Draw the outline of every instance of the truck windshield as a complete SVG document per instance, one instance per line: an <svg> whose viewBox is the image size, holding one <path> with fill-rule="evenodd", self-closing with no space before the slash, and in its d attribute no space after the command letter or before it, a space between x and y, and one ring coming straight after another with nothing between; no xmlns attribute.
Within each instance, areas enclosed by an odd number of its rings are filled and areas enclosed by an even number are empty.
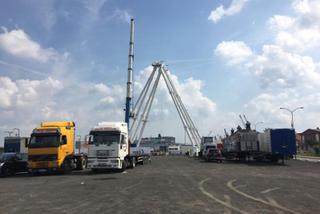
<svg viewBox="0 0 320 214"><path fill-rule="evenodd" d="M93 144L98 145L106 145L110 146L114 144L119 144L120 140L120 133L95 133L93 136Z"/></svg>
<svg viewBox="0 0 320 214"><path fill-rule="evenodd" d="M54 147L58 147L59 145L59 135L32 135L30 141L29 146L27 147L32 148L37 148Z"/></svg>

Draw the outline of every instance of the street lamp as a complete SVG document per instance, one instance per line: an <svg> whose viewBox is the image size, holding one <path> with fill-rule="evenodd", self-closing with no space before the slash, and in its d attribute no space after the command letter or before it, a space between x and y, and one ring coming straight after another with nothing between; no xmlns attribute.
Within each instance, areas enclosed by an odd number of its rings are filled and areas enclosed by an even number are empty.
<svg viewBox="0 0 320 214"><path fill-rule="evenodd" d="M256 130L257 125L262 124L263 124L263 121L260 121L254 124L255 130Z"/></svg>
<svg viewBox="0 0 320 214"><path fill-rule="evenodd" d="M304 109L304 107L298 107L292 110L291 110L287 108L280 107L280 109L289 111L291 114L291 128L294 129L294 125L293 114L294 112L300 109Z"/></svg>

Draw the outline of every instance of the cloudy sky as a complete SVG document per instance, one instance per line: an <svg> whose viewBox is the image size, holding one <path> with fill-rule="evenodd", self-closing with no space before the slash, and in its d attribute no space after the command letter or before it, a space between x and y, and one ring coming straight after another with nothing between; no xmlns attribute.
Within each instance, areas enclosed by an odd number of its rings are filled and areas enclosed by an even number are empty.
<svg viewBox="0 0 320 214"><path fill-rule="evenodd" d="M75 120L77 127L77 133L83 136L99 121L124 121L124 111L129 29L129 18L134 17L136 21L135 60L134 78L135 82L135 99L150 73L151 63L157 60L164 60L170 70L171 76L190 114L202 135L206 135L211 131L215 134L222 134L224 127L228 130L240 123L238 115L244 113L253 124L263 120L258 129L290 126L290 114L278 108L283 107L305 107L295 113L295 128L299 131L320 126L320 57L319 53L320 41L320 0L289 0L285 1L271 0L198 0L159 1L151 0L73 0L69 1L55 0L13 0L0 2L0 136L2 140L5 135L4 131L17 127L21 129L22 135L27 136L41 121L56 120ZM145 135L150 136L159 134L176 136L179 142L183 141L184 133L176 111L163 84L160 84Z"/></svg>

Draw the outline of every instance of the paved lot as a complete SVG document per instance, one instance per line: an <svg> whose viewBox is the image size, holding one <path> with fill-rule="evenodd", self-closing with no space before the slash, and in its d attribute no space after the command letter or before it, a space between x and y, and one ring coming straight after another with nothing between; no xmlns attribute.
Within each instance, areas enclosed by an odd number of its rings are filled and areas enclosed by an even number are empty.
<svg viewBox="0 0 320 214"><path fill-rule="evenodd" d="M294 160L287 162L287 166L262 164L226 163L221 164L201 162L192 158L182 157L153 157L152 163L129 170L124 173L111 173L93 174L88 171L75 172L69 175L47 175L31 177L26 175L22 175L6 178L0 178L0 213L126 213L269 213L320 213L320 164Z"/></svg>

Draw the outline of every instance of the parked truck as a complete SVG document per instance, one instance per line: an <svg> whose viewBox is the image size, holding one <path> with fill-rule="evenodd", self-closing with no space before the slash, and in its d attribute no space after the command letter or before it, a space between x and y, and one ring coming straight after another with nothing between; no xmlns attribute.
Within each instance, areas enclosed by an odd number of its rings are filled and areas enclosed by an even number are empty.
<svg viewBox="0 0 320 214"><path fill-rule="evenodd" d="M96 171L100 169L113 169L124 170L128 167L134 168L136 164L143 164L150 160L150 154L145 153L138 147L130 147L127 124L123 122L101 122L91 130L88 139L88 162L87 167L93 171Z"/></svg>
<svg viewBox="0 0 320 214"><path fill-rule="evenodd" d="M227 159L250 160L250 159L266 161L276 162L280 159L284 160L285 159L292 158L296 154L295 129L268 129L261 133L251 130L243 130L239 129L223 140L223 156Z"/></svg>
<svg viewBox="0 0 320 214"><path fill-rule="evenodd" d="M263 132L264 133L259 133L258 136L258 152L256 152L252 154L254 159L261 160L266 159L271 161L276 162L280 159L285 160L283 159L293 158L294 155L296 155L296 145L295 130L293 129L268 129Z"/></svg>
<svg viewBox="0 0 320 214"><path fill-rule="evenodd" d="M85 154L75 154L75 123L71 121L60 121L58 122L42 122L41 125L33 130L28 145L28 167L31 173L39 172L43 170L60 172L67 173L71 172L73 170L81 170L85 168L86 164L87 158Z"/></svg>

